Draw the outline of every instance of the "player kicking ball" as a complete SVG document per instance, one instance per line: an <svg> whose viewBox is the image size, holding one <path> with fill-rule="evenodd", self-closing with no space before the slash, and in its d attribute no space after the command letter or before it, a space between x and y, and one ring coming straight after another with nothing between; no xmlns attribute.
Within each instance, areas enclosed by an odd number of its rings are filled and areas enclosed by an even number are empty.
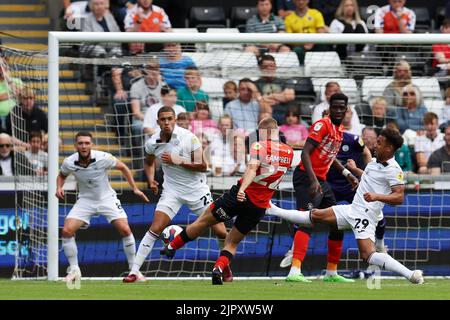
<svg viewBox="0 0 450 320"><path fill-rule="evenodd" d="M158 123L160 127L145 144L146 159L144 169L146 173L149 185L154 194L158 194L158 184L154 179L155 174L156 158L161 159L164 176L163 191L157 205L152 223L148 231L143 238L139 246L134 263L128 276L122 280L126 283L131 283L140 280L140 269L146 258L152 251L155 241L159 239L160 235L184 204L195 214L200 215L212 201L211 195L206 176L207 166L201 144L197 137L190 131L176 125L176 116L173 108L164 105L157 113ZM212 229L219 239L225 239L227 233L225 225L221 224L215 225ZM224 281L232 281L231 269L227 267Z"/></svg>
<svg viewBox="0 0 450 320"><path fill-rule="evenodd" d="M236 217L233 227L225 239L225 245L213 268L212 275L212 285L221 285L223 272L229 265L236 252L238 245L245 237L260 221L270 206L270 201L283 176L291 165L293 157L293 149L289 146L278 141L279 134L276 119L268 118L261 121L258 126L260 134L260 141L253 143L250 149L251 158L244 174L237 184L208 207L204 213L193 223L189 225L169 244L160 253L170 258L175 255L175 251L198 237L209 227Z"/></svg>
<svg viewBox="0 0 450 320"><path fill-rule="evenodd" d="M327 224L338 230L352 229L357 241L361 258L370 264L378 266L383 269L402 275L412 283L421 285L424 281L422 270L411 271L386 253L376 252L375 243L375 229L378 223L383 217L382 211L384 204L399 205L403 203L405 190L402 170L394 158L395 151L403 145L403 139L398 131L393 129L383 129L377 139L376 156L366 167L364 171L360 170L361 180L352 204L346 205L338 205L323 209L314 209L310 211L285 210L273 205L267 210L267 214L279 217L297 224L311 226L315 223Z"/></svg>
<svg viewBox="0 0 450 320"><path fill-rule="evenodd" d="M122 238L124 250L130 269L134 261L135 253L135 240L128 223L127 216L116 193L110 185L108 177L108 170L115 168L121 171L135 194L146 202L150 202L143 192L138 189L129 168L122 162L109 153L93 150L92 135L88 132L78 132L75 137L75 147L77 152L68 157L64 160L57 178L57 188L56 197L64 201L65 194L63 187L66 179L70 174L74 175L79 191L77 201L65 219L62 235L62 245L65 255L69 262L68 274L65 279L66 282L81 280L81 273L78 263L75 234L83 225L89 225L91 217L95 215L103 215L117 230Z"/></svg>

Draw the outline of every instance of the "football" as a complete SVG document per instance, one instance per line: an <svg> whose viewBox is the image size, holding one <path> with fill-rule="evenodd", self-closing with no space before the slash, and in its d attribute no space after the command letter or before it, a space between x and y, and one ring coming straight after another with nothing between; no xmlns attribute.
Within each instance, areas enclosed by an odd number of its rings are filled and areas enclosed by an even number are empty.
<svg viewBox="0 0 450 320"><path fill-rule="evenodd" d="M176 236L182 232L182 230L184 229L177 225L169 225L171 226L167 226L163 231L161 235L161 239L165 245L169 244Z"/></svg>

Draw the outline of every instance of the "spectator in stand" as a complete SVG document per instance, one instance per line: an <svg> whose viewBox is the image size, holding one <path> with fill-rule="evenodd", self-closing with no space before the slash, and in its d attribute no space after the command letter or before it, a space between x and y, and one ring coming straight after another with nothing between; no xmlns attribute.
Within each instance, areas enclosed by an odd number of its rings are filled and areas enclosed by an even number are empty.
<svg viewBox="0 0 450 320"><path fill-rule="evenodd" d="M184 107L187 112L194 112L196 105L197 101L202 101L209 102L209 95L201 89L202 81L200 73L197 67L193 66L190 66L185 69L184 78L186 83L186 87L180 88L177 92L177 99L178 104Z"/></svg>
<svg viewBox="0 0 450 320"><path fill-rule="evenodd" d="M131 109L133 117L132 120L132 128L133 136L137 137L142 135L144 115L149 107L161 101L161 90L165 83L161 80L160 67L159 62L157 58L151 58L144 67L143 73L144 77L135 82L131 87L130 97L131 99Z"/></svg>
<svg viewBox="0 0 450 320"><path fill-rule="evenodd" d="M167 15L162 8L152 4L154 0L137 0L137 4L130 8L127 12L124 22L124 27L127 32L172 32L171 24ZM160 51L161 45L138 43L129 43L129 50L131 54L136 54L144 52L155 52Z"/></svg>
<svg viewBox="0 0 450 320"><path fill-rule="evenodd" d="M231 101L237 99L238 95L238 93L237 86L235 82L230 80L231 81L227 81L223 86L224 96L222 100L223 100L223 106L224 108L226 104Z"/></svg>
<svg viewBox="0 0 450 320"><path fill-rule="evenodd" d="M39 108L35 104L35 94L33 89L26 87L21 92L19 95L19 106L14 107L10 114L21 114L25 122L25 126L23 129L29 134L33 131L37 131L45 133L48 132L48 121L46 113ZM12 136L12 130L11 117L7 117L6 122L7 133ZM24 143L28 143L28 141L23 141Z"/></svg>
<svg viewBox="0 0 450 320"><path fill-rule="evenodd" d="M190 125L190 117L188 113L186 112L182 112L177 115L177 125L187 130L191 130Z"/></svg>
<svg viewBox="0 0 450 320"><path fill-rule="evenodd" d="M394 79L385 89L383 93L383 97L387 100L388 107L399 106L401 105L403 100L402 93L404 87L412 83L412 76L410 64L405 60L400 60L395 64L393 74Z"/></svg>
<svg viewBox="0 0 450 320"><path fill-rule="evenodd" d="M286 32L291 33L323 33L327 32L325 23L321 12L315 9L308 8L309 0L294 0L296 7L295 11L288 15L285 19ZM294 46L293 49L299 57L300 64L304 64L305 55L307 51L324 51L328 47L321 45L315 45L311 43L299 44Z"/></svg>
<svg viewBox="0 0 450 320"><path fill-rule="evenodd" d="M284 19L289 15L296 10L296 6L295 5L294 0L277 0L277 10L278 16L279 16Z"/></svg>
<svg viewBox="0 0 450 320"><path fill-rule="evenodd" d="M450 45L448 42L443 44L433 44L432 46L433 58L432 67L440 71L436 71L435 76L447 76L450 72ZM440 28L442 34L450 34L450 19L445 19L442 24Z"/></svg>
<svg viewBox="0 0 450 320"><path fill-rule="evenodd" d="M314 123L320 119L321 119L324 111L329 109L329 99L333 94L342 92L339 83L334 81L330 81L325 84L325 100L319 104L315 106L313 106L312 123ZM352 127L356 128L361 125L359 117L353 104L348 106L353 110L352 119Z"/></svg>
<svg viewBox="0 0 450 320"><path fill-rule="evenodd" d="M446 104L443 110L442 111L442 115L440 118L441 120L442 126L441 130L444 131L445 127L448 125L450 125L450 87L448 87L445 91L445 100Z"/></svg>
<svg viewBox="0 0 450 320"><path fill-rule="evenodd" d="M87 14L85 21L82 27L82 32L121 32L112 14L107 9L107 0L90 0L89 5L91 12ZM84 55L91 57L120 56L123 54L119 43L105 43L103 44L83 44L80 49L80 52Z"/></svg>
<svg viewBox="0 0 450 320"><path fill-rule="evenodd" d="M386 124L390 122L395 121L396 115L395 109L391 108L388 108L386 100L382 97L375 97L370 100L370 104L371 114L364 117L363 123L367 126L373 127L378 135L382 129L385 128Z"/></svg>
<svg viewBox="0 0 450 320"><path fill-rule="evenodd" d="M22 89L24 85L21 79L12 77L10 76L8 64L6 60L2 57L0 57L0 132L6 132L6 127L7 117L15 105L16 107L16 99L15 99Z"/></svg>
<svg viewBox="0 0 450 320"><path fill-rule="evenodd" d="M177 115L181 113L186 112L185 108L181 106L176 104L177 100L177 94L176 90L168 85L163 85L160 91L161 101L154 104L149 107L146 111L144 117L143 123L143 127L144 133L151 136L159 128L159 124L157 122L159 109L165 106L172 107Z"/></svg>
<svg viewBox="0 0 450 320"><path fill-rule="evenodd" d="M204 132L208 135L214 134L217 130L217 123L213 120L211 118L210 110L207 102L203 101L196 102L195 114L195 118L191 122L191 130L195 135L199 132Z"/></svg>
<svg viewBox="0 0 450 320"><path fill-rule="evenodd" d="M109 0L110 6L110 10L114 17L120 29L120 31L125 31L124 25L124 21L126 17L127 13L127 11L132 9L134 5L136 5L137 0Z"/></svg>
<svg viewBox="0 0 450 320"><path fill-rule="evenodd" d="M164 55L160 58L161 70L164 80L168 84L178 90L186 86L186 82L184 77L185 71L188 67L195 67L195 64L191 58L187 56L182 56L182 49L180 43L164 43Z"/></svg>
<svg viewBox="0 0 450 320"><path fill-rule="evenodd" d="M374 25L376 33L413 33L415 28L416 18L415 12L405 7L406 0L389 0L389 4L384 6L380 8L375 12L375 16Z"/></svg>
<svg viewBox="0 0 450 320"><path fill-rule="evenodd" d="M225 107L224 113L232 116L234 129L244 129L248 133L254 131L257 127L259 115L260 112L266 112L271 113L271 109L270 105L263 101L261 94L255 84L249 78L244 78L239 81L239 97L236 99L228 103Z"/></svg>
<svg viewBox="0 0 450 320"><path fill-rule="evenodd" d="M360 17L359 8L357 0L341 0L340 4L336 12L336 17L331 23L329 30L330 33L359 33L364 34L369 32L365 23ZM339 55L340 59L346 59L348 55L350 55L355 52L360 52L367 49L367 45L362 44L352 45L348 45L344 44L342 45L337 45L336 50Z"/></svg>
<svg viewBox="0 0 450 320"><path fill-rule="evenodd" d="M414 169L413 168L410 149L406 143L404 143L401 148L398 149L395 154L395 159L400 166L404 172L410 172ZM386 127L392 129L399 130L397 123L394 121L387 123Z"/></svg>
<svg viewBox="0 0 450 320"><path fill-rule="evenodd" d="M307 128L301 121L300 115L297 108L289 108L286 114L286 123L281 126L280 131L285 135L287 144L294 148L303 148L309 133Z"/></svg>
<svg viewBox="0 0 450 320"><path fill-rule="evenodd" d="M423 129L423 118L427 111L426 107L420 104L421 100L421 94L418 88L412 85L408 85L403 88L402 95L403 99L401 108L396 108L397 114L397 122L399 126L400 130L402 134L408 129L416 131Z"/></svg>
<svg viewBox="0 0 450 320"><path fill-rule="evenodd" d="M347 108L342 124L344 127L346 132L348 132L355 135L361 136L364 125L361 124L355 125L352 124L353 115L353 111L352 108Z"/></svg>
<svg viewBox="0 0 450 320"><path fill-rule="evenodd" d="M76 19L84 19L88 14L90 9L87 0L63 0L63 4L64 8L62 14L63 20L61 21L62 25L61 26L63 31L81 31L81 26ZM80 21L82 20L77 20Z"/></svg>
<svg viewBox="0 0 450 320"><path fill-rule="evenodd" d="M285 115L289 107L289 103L295 101L295 90L287 85L286 80L276 77L276 62L274 57L270 55L265 55L260 58L259 66L262 77L255 82L262 95L263 101L269 104L272 111L272 115L277 121L280 124L284 123L285 119Z"/></svg>
<svg viewBox="0 0 450 320"><path fill-rule="evenodd" d="M428 161L427 166L431 175L439 175L443 173L450 173L450 126L447 126L445 130L444 141L445 139L445 145L432 153Z"/></svg>
<svg viewBox="0 0 450 320"><path fill-rule="evenodd" d="M231 172L234 168L234 162L231 156L233 148L234 137L233 122L232 118L229 114L225 114L220 117L218 121L218 125L219 133L212 138L211 147L211 154L213 175L218 176L222 176L224 171ZM223 167L227 164L227 168Z"/></svg>
<svg viewBox="0 0 450 320"><path fill-rule="evenodd" d="M31 165L36 175L44 175L47 173L48 161L48 153L42 150L42 133L38 131L33 131L30 135L29 143L30 145L30 149L24 152L24 153Z"/></svg>
<svg viewBox="0 0 450 320"><path fill-rule="evenodd" d="M361 137L363 140L366 147L370 150L372 157L375 157L375 153L377 141L378 136L374 128L369 127L365 127L362 131Z"/></svg>
<svg viewBox="0 0 450 320"><path fill-rule="evenodd" d="M325 23L328 27L330 25L332 20L335 18L337 10L340 4L341 0L312 0L311 3L311 8L316 9L321 12L324 18Z"/></svg>
<svg viewBox="0 0 450 320"><path fill-rule="evenodd" d="M0 133L0 176L11 176L15 175L16 166L15 165L17 161L20 165L20 175L33 175L33 171L31 165L25 156L21 153L13 150L13 142L11 136L6 133Z"/></svg>
<svg viewBox="0 0 450 320"><path fill-rule="evenodd" d="M417 136L414 147L418 169L418 174L424 174L428 173L427 163L430 156L434 151L440 148L445 144L444 139L444 135L438 130L439 122L438 117L435 113L431 112L427 112L423 118L423 122L425 129L425 133Z"/></svg>
<svg viewBox="0 0 450 320"><path fill-rule="evenodd" d="M272 0L257 0L257 14L248 19L246 25L246 33L285 33L285 26L284 21L281 17L275 16L272 12ZM248 52L252 52L256 55L259 56L266 52L289 52L290 48L285 45L277 43L270 44L250 45L246 46L245 51Z"/></svg>

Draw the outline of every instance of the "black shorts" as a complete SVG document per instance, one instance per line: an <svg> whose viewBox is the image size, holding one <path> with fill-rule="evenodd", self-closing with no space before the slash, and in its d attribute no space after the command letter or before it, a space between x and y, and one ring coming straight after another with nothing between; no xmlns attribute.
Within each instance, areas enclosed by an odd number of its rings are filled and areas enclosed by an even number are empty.
<svg viewBox="0 0 450 320"><path fill-rule="evenodd" d="M245 235L247 234L258 224L265 214L266 210L267 209L258 207L251 202L247 197L247 201L241 202L237 201L237 194L239 190L239 185L234 185L230 190L226 192L211 205L211 211L213 215L218 221L223 222L230 220L234 217L236 217L234 224L238 231Z"/></svg>
<svg viewBox="0 0 450 320"><path fill-rule="evenodd" d="M327 182L322 180L318 180L322 188L322 194L312 198L309 193L310 184L310 180L306 172L296 167L293 176L293 183L297 205L298 210L307 210L309 209L308 205L311 203L313 208L324 209L333 206L337 204L334 194L330 186Z"/></svg>

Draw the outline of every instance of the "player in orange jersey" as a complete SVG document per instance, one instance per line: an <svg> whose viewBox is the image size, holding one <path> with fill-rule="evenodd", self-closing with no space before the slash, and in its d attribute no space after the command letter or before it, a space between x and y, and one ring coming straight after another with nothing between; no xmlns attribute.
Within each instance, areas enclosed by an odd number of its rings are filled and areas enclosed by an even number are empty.
<svg viewBox="0 0 450 320"><path fill-rule="evenodd" d="M236 217L233 227L226 237L224 247L212 270L212 285L221 285L223 272L229 265L231 260L236 253L238 245L244 238L260 221L265 214L266 209L270 208L270 201L283 176L291 166L294 152L291 147L278 141L279 131L276 120L272 118L266 118L259 123L258 128L260 135L259 141L253 143L250 149L251 159L243 176L236 185L218 199L193 223L188 226L167 246L160 253L172 258L176 250L182 247L186 243L199 237L207 228L220 222L224 222Z"/></svg>

